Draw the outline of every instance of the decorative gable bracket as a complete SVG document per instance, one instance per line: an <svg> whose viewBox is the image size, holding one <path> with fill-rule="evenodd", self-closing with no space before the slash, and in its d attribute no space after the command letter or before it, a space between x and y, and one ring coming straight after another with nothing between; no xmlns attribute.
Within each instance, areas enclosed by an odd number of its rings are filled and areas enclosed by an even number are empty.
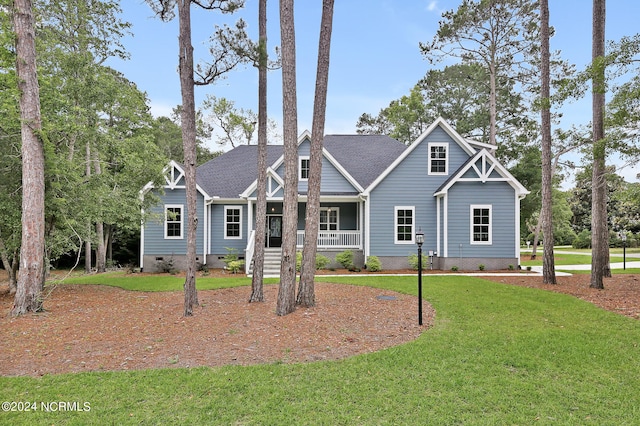
<svg viewBox="0 0 640 426"><path fill-rule="evenodd" d="M173 161L171 161L164 176L167 184L166 187L173 189L180 187L184 187L184 184L178 185L181 180L185 177L185 173L179 165Z"/></svg>

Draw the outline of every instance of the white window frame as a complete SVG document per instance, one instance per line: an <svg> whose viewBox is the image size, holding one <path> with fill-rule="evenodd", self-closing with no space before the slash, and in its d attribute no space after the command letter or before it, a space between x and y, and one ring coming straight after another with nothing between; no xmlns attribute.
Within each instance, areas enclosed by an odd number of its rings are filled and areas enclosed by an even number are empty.
<svg viewBox="0 0 640 426"><path fill-rule="evenodd" d="M394 206L394 226L393 230L394 236L394 244L415 244L415 227L416 223L415 206ZM411 240L398 240L398 212L402 210L403 211L411 210L412 214L411 234ZM403 225L406 226L406 224Z"/></svg>
<svg viewBox="0 0 640 426"><path fill-rule="evenodd" d="M164 207L165 218L164 223L164 239L176 239L176 240L184 238L184 212L185 212L183 204L165 204ZM168 223L180 223L180 236L168 236ZM180 221L174 220L169 220L168 213L168 209L180 209Z"/></svg>
<svg viewBox="0 0 640 426"><path fill-rule="evenodd" d="M310 157L308 156L299 156L298 165L298 175L300 180L303 181L308 181L308 178L310 174ZM307 162L307 166L306 168L307 172L307 176L305 179L302 174L303 168L302 164L305 159Z"/></svg>
<svg viewBox="0 0 640 426"><path fill-rule="evenodd" d="M223 234L225 240L230 239L237 240L242 239L243 219L243 206L239 205L229 205L224 207L224 219ZM239 226L239 236L228 236L228 230L227 226L233 223L233 224L237 223ZM230 222L227 220L228 216L228 210L239 210L239 218L238 222Z"/></svg>
<svg viewBox="0 0 640 426"><path fill-rule="evenodd" d="M340 208L338 207L320 207L319 211L327 211L327 219L329 219L329 211L333 212L334 210L336 213L336 223L335 221L336 228L335 230L329 229L330 221L326 222L327 226L327 230L321 230L320 227L322 224L319 217L318 224L318 228L320 232L324 232L339 231L340 229Z"/></svg>
<svg viewBox="0 0 640 426"><path fill-rule="evenodd" d="M470 245L492 245L492 225L493 221L492 216L492 205L470 205ZM474 209L488 209L489 220L488 229L488 241L474 241Z"/></svg>
<svg viewBox="0 0 640 426"><path fill-rule="evenodd" d="M448 162L449 147L449 143L439 142L435 142L431 143L428 143L428 175L448 175L448 168L449 160ZM431 153L433 148L438 148L443 146L445 150L445 155L444 160L445 164L445 168L444 172L436 172L432 171L432 165L433 161L437 160L441 160L441 158L432 158Z"/></svg>

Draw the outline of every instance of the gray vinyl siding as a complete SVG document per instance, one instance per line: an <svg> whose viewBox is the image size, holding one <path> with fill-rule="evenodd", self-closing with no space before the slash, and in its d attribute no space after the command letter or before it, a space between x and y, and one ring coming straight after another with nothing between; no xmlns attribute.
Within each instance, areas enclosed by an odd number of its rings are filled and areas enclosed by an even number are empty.
<svg viewBox="0 0 640 426"><path fill-rule="evenodd" d="M353 194L358 192L354 187L330 161L323 157L322 162L321 192L327 194ZM308 140L304 140L298 147L298 157L309 157L310 151L310 144ZM298 193L306 193L308 190L308 181L299 180L298 185ZM277 174L284 180L284 163L276 169Z"/></svg>
<svg viewBox="0 0 640 426"><path fill-rule="evenodd" d="M407 256L411 253L416 252L417 246L413 244L395 244L395 206L415 206L415 231L421 228L425 235L424 251L437 250L437 223L436 200L433 194L446 179L468 160L469 156L445 131L438 127L425 138L419 144L370 194L370 255L383 256ZM448 143L448 169L449 175L428 175L429 157L428 146L429 142L443 142Z"/></svg>
<svg viewBox="0 0 640 426"><path fill-rule="evenodd" d="M515 257L515 196L513 188L507 182L488 182L483 184L479 182L459 182L451 187L448 197L448 257L500 258ZM492 228L492 245L481 245L471 244L471 216L470 205L490 205L492 212L491 222Z"/></svg>
<svg viewBox="0 0 640 426"><path fill-rule="evenodd" d="M182 188L172 189L165 188L165 194L160 196L161 200L160 203L150 209L151 215L149 219L145 222L144 245L144 250L146 255L161 255L182 254L186 253L187 238L186 234L187 212L185 189ZM168 204L183 205L183 217L182 232L183 238L179 239L164 239L164 206ZM203 253L204 215L204 197L198 192L197 205L198 229L197 233L196 252L200 254Z"/></svg>
<svg viewBox="0 0 640 426"><path fill-rule="evenodd" d="M243 253L247 243L247 222L248 214L247 209L248 207L246 203L229 203L211 205L211 254L227 253L225 248L232 248L237 249L239 253ZM225 239L225 228L224 223L225 217L225 206L237 206L241 208L242 217L241 230L241 239Z"/></svg>

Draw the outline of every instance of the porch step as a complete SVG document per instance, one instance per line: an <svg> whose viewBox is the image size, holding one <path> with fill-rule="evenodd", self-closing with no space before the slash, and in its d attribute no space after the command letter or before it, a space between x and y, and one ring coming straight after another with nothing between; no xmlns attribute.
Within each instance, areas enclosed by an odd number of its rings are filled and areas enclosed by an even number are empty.
<svg viewBox="0 0 640 426"><path fill-rule="evenodd" d="M263 276L279 276L280 272L281 262L282 253L281 248L265 248ZM253 260L248 273L251 276L253 272Z"/></svg>

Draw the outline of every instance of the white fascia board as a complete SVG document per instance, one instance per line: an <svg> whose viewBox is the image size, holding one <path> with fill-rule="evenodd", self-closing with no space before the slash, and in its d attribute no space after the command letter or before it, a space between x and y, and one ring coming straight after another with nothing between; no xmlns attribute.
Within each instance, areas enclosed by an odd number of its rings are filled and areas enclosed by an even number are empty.
<svg viewBox="0 0 640 426"><path fill-rule="evenodd" d="M481 181L485 182L488 180L476 179L460 179L469 169L473 168L475 163L482 157L483 157L491 163L491 169L497 171L501 178L499 179L491 179L491 181L504 181L514 188L517 195L521 198L530 193L490 152L483 148L464 168L460 169L447 185L438 192L433 195L436 196L444 196L455 183L465 181Z"/></svg>
<svg viewBox="0 0 640 426"><path fill-rule="evenodd" d="M358 192L362 193L365 190L338 161L323 147L323 154L327 159L345 178Z"/></svg>
<svg viewBox="0 0 640 426"><path fill-rule="evenodd" d="M441 117L438 117L406 150L390 165L389 165L385 171L374 180L364 192L367 195L385 179L388 175L426 139L428 135L432 133L438 126L442 127L445 132L457 143L458 143L469 156L475 155L477 151L461 136Z"/></svg>

